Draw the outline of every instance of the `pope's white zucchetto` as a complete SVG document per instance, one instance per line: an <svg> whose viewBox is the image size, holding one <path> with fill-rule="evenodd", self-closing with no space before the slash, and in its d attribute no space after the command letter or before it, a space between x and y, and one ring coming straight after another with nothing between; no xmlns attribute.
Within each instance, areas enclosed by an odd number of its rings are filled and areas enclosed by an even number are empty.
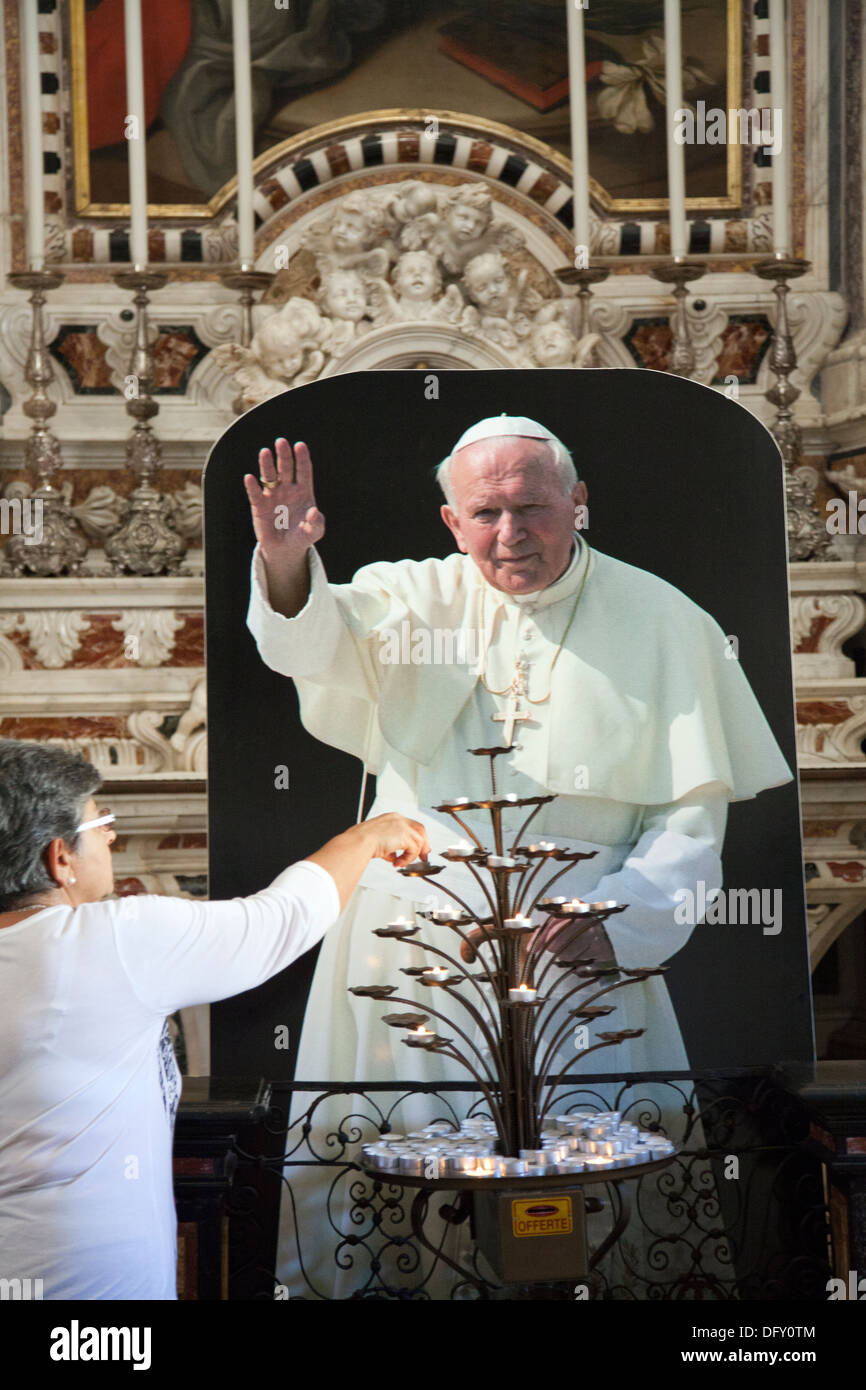
<svg viewBox="0 0 866 1390"><path fill-rule="evenodd" d="M506 438L522 438L539 439L549 444L553 451L555 465L565 489L570 489L578 480L571 453L560 439L539 422L528 417L503 414L487 417L469 427L460 437L449 454L440 464L436 472L436 477L450 505L454 506L450 483L450 466L456 454L465 447L487 439Z"/></svg>
<svg viewBox="0 0 866 1390"><path fill-rule="evenodd" d="M543 439L564 450L566 446L541 423L524 416L512 416L504 414L488 417L479 421L464 432L453 447L451 452L452 456L466 446L486 439L502 437L521 437Z"/></svg>

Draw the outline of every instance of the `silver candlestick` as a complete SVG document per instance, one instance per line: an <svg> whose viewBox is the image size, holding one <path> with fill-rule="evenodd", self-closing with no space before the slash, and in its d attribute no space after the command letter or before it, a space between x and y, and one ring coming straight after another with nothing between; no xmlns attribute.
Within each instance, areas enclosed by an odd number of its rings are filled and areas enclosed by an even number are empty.
<svg viewBox="0 0 866 1390"><path fill-rule="evenodd" d="M690 332L686 308L687 284L705 274L706 266L704 262L687 262L678 257L670 262L656 267L650 273L663 284L672 284L675 304L671 325L673 342L669 358L669 372L690 378L695 368L696 356Z"/></svg>
<svg viewBox="0 0 866 1390"><path fill-rule="evenodd" d="M136 421L126 446L127 464L139 482L129 498L129 512L123 527L105 543L105 552L115 572L148 575L177 572L185 552L185 542L173 526L169 499L161 495L153 484L161 464L161 448L150 422L158 414L159 404L153 397L153 354L150 340L148 314L149 294L167 284L167 277L141 268L115 275L115 282L120 288L135 291L136 319L135 342L129 368L126 411Z"/></svg>
<svg viewBox="0 0 866 1390"><path fill-rule="evenodd" d="M815 509L814 496L818 481L817 472L812 485L801 470L801 435L793 416L794 403L801 393L790 379L798 363L788 317L788 281L804 274L812 267L809 261L798 257L778 255L755 264L752 269L758 277L772 283L777 304L775 324L768 365L777 380L765 395L778 412L771 428L784 460L789 557L793 561L805 560L824 553L833 542L823 519Z"/></svg>
<svg viewBox="0 0 866 1390"><path fill-rule="evenodd" d="M65 276L55 271L28 271L9 274L8 281L14 288L29 292L32 315L31 337L24 375L34 392L22 406L23 411L34 423L26 445L26 464L33 483L33 490L26 504L34 512L36 524L9 539L2 572L13 575L31 574L43 576L79 573L88 548L87 543L56 484L56 473L62 466L60 444L48 423L57 410L56 404L47 394L47 387L54 377L45 341L43 313L46 291L59 287Z"/></svg>
<svg viewBox="0 0 866 1390"><path fill-rule="evenodd" d="M257 291L264 292L273 281L273 273L241 267L227 271L220 276L221 281L227 288L239 291L241 310L241 345L247 348L250 344L253 336L252 310L254 305L254 296Z"/></svg>
<svg viewBox="0 0 866 1390"><path fill-rule="evenodd" d="M610 271L606 268L595 266L577 267L571 266L559 269L555 273L557 278L562 284L571 285L576 284L580 286L577 296L578 320L576 336L579 342L583 340L591 333L590 313L592 296L592 287L608 278ZM597 366L597 353L594 345L583 361L583 365L589 367Z"/></svg>

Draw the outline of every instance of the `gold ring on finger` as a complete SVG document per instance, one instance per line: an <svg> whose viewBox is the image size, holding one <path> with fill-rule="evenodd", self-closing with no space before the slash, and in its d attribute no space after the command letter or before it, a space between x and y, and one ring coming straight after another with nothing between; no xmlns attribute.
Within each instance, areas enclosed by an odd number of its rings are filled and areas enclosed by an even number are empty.
<svg viewBox="0 0 866 1390"><path fill-rule="evenodd" d="M269 481L260 478L260 482L262 487L266 489L270 489L277 486L277 480Z"/></svg>

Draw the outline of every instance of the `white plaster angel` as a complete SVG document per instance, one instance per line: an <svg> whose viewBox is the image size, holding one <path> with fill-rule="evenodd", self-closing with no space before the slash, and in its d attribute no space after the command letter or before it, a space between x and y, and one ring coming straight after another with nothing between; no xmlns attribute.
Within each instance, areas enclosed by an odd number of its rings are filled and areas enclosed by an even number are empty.
<svg viewBox="0 0 866 1390"><path fill-rule="evenodd" d="M577 339L567 321L567 308L561 300L545 305L536 313L526 346L527 354L534 366L548 368L580 368L588 366L601 339L598 333L589 333Z"/></svg>
<svg viewBox="0 0 866 1390"><path fill-rule="evenodd" d="M324 274L337 269L362 269L376 276L384 276L391 258L388 246L382 244L388 240L388 217L385 207L377 202L368 191L358 191L338 200L334 210L318 220L305 234L301 244L314 254L319 271Z"/></svg>
<svg viewBox="0 0 866 1390"><path fill-rule="evenodd" d="M458 288L452 284L442 293L442 276L434 256L428 250L406 251L399 259L393 271L393 286L381 281L371 288L371 300L376 323L416 321L457 323L464 311L464 301Z"/></svg>
<svg viewBox="0 0 866 1390"><path fill-rule="evenodd" d="M439 228L440 222L436 192L430 185L417 180L409 180L399 185L398 191L387 201L386 209L392 221L391 237L404 251L414 251L424 249Z"/></svg>
<svg viewBox="0 0 866 1390"><path fill-rule="evenodd" d="M544 302L540 294L527 285L528 271L523 269L514 280L504 258L497 252L488 252L475 257L467 263L462 279L462 284L471 302L463 317L463 325L467 330L481 332L491 340L505 347L513 347L530 334L532 327L532 315L542 307Z"/></svg>
<svg viewBox="0 0 866 1390"><path fill-rule="evenodd" d="M357 337L361 336L372 328L374 288L385 282L360 269L344 268L334 268L323 275L318 295L318 304L330 320L331 329L328 341L330 353L334 356L340 356Z"/></svg>
<svg viewBox="0 0 866 1390"><path fill-rule="evenodd" d="M430 240L429 249L437 255L446 271L455 276L461 275L470 260L484 253L498 251L510 252L518 249L524 245L523 235L516 229L493 221L493 201L487 188L479 184L471 184L456 189L446 197L439 228Z"/></svg>
<svg viewBox="0 0 866 1390"><path fill-rule="evenodd" d="M306 384L318 378L325 365L330 348L331 326L311 300L293 296L259 326L248 348L235 343L221 344L212 350L218 363L243 388L240 399L243 410L281 393L289 387Z"/></svg>

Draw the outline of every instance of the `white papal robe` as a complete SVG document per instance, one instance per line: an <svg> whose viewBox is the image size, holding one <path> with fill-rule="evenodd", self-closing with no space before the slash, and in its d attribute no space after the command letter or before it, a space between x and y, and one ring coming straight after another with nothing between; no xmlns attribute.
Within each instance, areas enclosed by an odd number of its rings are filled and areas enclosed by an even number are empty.
<svg viewBox="0 0 866 1390"><path fill-rule="evenodd" d="M329 585L318 553L310 551L310 596L301 613L289 620L270 609L262 557L254 553L248 623L266 665L296 680L303 724L315 737L355 755L378 777L372 815L392 809L424 821L435 854L463 835L448 816L430 809L451 796L479 799L490 793L490 760L467 755L467 749L501 743L505 696L519 656L527 663L531 719L516 726L514 750L496 760L498 790L524 796L557 793L532 822L531 836L595 853L559 880L555 893L629 904L605 924L617 961L626 967L660 965L682 948L694 928L674 918L682 889L718 889L728 802L789 781L791 774L725 635L712 618L666 581L595 551L578 536L566 574L537 594L509 595L489 586L469 556L368 565L349 584ZM437 880L405 879L381 861L371 864L348 907L323 943L307 1006L296 1071L299 1080L465 1080L453 1060L404 1047L401 1032L381 1024L381 1005L348 993L348 986L398 982L400 995L428 1012L432 994L399 968L432 963L418 947L372 936L372 929L436 896L438 885L450 885L472 906L481 905L467 869L451 864ZM654 977L607 998L618 1007L598 1028L644 1028L642 1037L591 1055L589 1072L687 1070L688 1058L663 977ZM400 1125L415 1129L432 1116L423 1096L402 1108ZM322 1292L332 1293L333 1254L312 1262ZM476 811L465 818L491 849L488 813ZM558 1056L568 1061L569 1036ZM513 813L513 834L523 817Z"/></svg>

